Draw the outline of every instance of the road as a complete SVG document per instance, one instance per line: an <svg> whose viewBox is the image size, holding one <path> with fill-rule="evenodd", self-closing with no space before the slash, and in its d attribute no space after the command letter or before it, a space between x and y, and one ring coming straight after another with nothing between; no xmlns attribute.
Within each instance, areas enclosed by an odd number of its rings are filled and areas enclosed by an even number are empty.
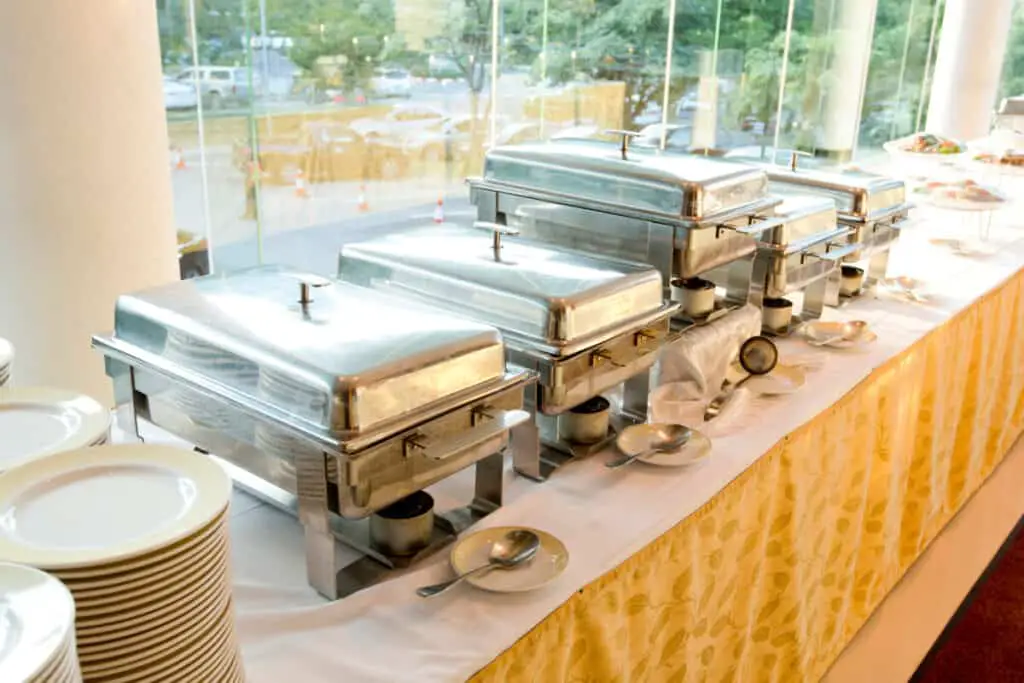
<svg viewBox="0 0 1024 683"><path fill-rule="evenodd" d="M268 235L263 241L263 262L289 265L318 275L331 276L336 275L338 254L343 244L412 228L432 225L434 204L425 204L365 214L345 219L337 219L316 225L283 231ZM256 239L254 237L218 247L215 240L212 256L215 269L222 271L250 267L260 262ZM445 208L446 219L450 222L460 222L468 225L476 215L466 195L447 200Z"/></svg>

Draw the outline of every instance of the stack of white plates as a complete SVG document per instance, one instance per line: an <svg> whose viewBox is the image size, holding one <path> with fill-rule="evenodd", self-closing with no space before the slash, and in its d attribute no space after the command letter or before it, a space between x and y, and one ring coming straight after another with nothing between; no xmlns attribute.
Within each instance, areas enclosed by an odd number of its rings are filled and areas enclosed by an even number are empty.
<svg viewBox="0 0 1024 683"><path fill-rule="evenodd" d="M0 475L0 557L46 570L63 581L75 598L78 655L84 679L108 682L205 681L230 683L244 679L235 634L231 600L227 524L231 482L219 465L201 454L165 446L133 444L64 452L30 461Z"/></svg>
<svg viewBox="0 0 1024 683"><path fill-rule="evenodd" d="M92 398L69 391L40 388L22 388L0 387L0 472L32 459L58 452L105 444L109 438L111 419L109 411Z"/></svg>
<svg viewBox="0 0 1024 683"><path fill-rule="evenodd" d="M6 340L0 337L0 387L6 385L10 380L14 356L14 347Z"/></svg>
<svg viewBox="0 0 1024 683"><path fill-rule="evenodd" d="M15 683L23 681L34 683L77 683L82 680L76 655L74 623L75 619L75 605L69 590L52 576L33 568L16 564L0 563L0 681Z"/></svg>

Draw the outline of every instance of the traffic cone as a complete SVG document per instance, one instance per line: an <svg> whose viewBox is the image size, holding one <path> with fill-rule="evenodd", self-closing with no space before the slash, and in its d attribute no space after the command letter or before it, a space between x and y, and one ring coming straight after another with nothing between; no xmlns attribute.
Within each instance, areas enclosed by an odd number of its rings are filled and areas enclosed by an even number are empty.
<svg viewBox="0 0 1024 683"><path fill-rule="evenodd" d="M437 224L443 223L445 219L444 215L443 202L443 196L439 196L433 215L433 222Z"/></svg>
<svg viewBox="0 0 1024 683"><path fill-rule="evenodd" d="M295 196L301 198L308 198L309 196L307 189L303 170L300 168L297 172L295 179L295 184L294 188Z"/></svg>
<svg viewBox="0 0 1024 683"><path fill-rule="evenodd" d="M361 184L359 193L358 202L358 210L361 212L368 212L370 209L368 201L366 195L366 191L365 184Z"/></svg>
<svg viewBox="0 0 1024 683"><path fill-rule="evenodd" d="M186 170L187 167L182 148L178 145L175 149L175 166L176 170Z"/></svg>

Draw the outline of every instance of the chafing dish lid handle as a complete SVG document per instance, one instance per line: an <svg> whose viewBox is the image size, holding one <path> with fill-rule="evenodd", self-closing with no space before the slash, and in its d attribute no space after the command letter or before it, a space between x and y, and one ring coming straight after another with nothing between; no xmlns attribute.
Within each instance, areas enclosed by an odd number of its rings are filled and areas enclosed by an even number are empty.
<svg viewBox="0 0 1024 683"><path fill-rule="evenodd" d="M303 306L307 306L313 302L312 293L312 289L324 287L334 284L331 280L320 276L309 274L295 274L290 276L298 281L299 287L299 298L298 302Z"/></svg>
<svg viewBox="0 0 1024 683"><path fill-rule="evenodd" d="M800 156L807 157L813 157L813 155L809 153L797 150L792 150L790 157L790 170L794 171L798 171L798 160Z"/></svg>
<svg viewBox="0 0 1024 683"><path fill-rule="evenodd" d="M603 134L620 136L620 148L621 158L625 161L627 158L628 146L631 139L640 135L640 132L626 130L614 129L603 130Z"/></svg>
<svg viewBox="0 0 1024 683"><path fill-rule="evenodd" d="M482 221L476 221L472 224L474 228L486 231L492 233L492 246L495 260L500 262L500 251L502 247L501 241L503 236L508 236L512 237L520 235L520 231L516 228L494 222Z"/></svg>

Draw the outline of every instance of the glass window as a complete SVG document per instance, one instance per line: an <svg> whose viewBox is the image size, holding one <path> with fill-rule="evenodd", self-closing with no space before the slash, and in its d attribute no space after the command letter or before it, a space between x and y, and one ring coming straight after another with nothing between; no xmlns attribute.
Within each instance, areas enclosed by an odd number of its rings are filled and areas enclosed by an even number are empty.
<svg viewBox="0 0 1024 683"><path fill-rule="evenodd" d="M841 160L922 126L943 0L401 0L366 0L355 5L334 0L165 0L158 12L165 75L188 85L199 68L201 97L165 90L171 139L176 219L183 230L210 240L215 268L243 267L262 261L281 261L330 275L336 267L336 251L344 240L440 219L468 222L474 215L463 178L480 173L487 148L495 145L604 136L603 131L625 129L642 132L635 144L742 159L785 159L793 149ZM1016 68L1017 41L1012 41L1003 90L1023 91L1024 67Z"/></svg>

